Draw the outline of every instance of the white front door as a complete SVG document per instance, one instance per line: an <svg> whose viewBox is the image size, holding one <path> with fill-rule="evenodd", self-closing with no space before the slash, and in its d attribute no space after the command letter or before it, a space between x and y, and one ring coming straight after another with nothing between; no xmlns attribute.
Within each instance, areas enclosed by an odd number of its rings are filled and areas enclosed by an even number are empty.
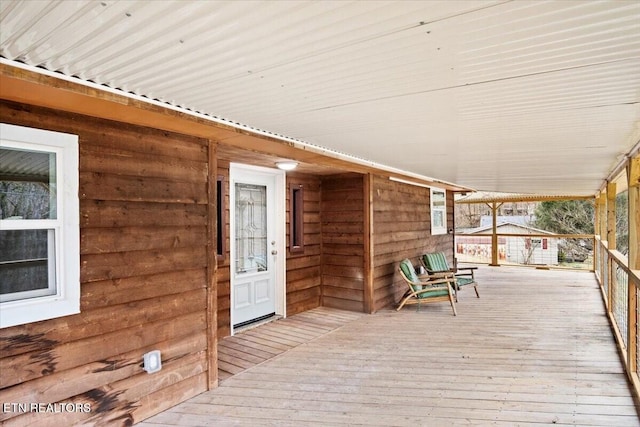
<svg viewBox="0 0 640 427"><path fill-rule="evenodd" d="M284 173L276 169L261 168L232 164L230 170L230 206L232 211L230 217L231 239L231 322L234 328L276 314L284 314L284 264L285 260L284 243Z"/></svg>

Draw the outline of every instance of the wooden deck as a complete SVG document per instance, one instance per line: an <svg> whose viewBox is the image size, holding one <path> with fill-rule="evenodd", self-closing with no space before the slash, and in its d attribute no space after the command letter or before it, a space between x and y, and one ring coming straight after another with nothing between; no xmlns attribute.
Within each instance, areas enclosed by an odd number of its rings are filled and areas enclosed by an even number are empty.
<svg viewBox="0 0 640 427"><path fill-rule="evenodd" d="M386 310L373 315L358 315L349 320L352 313L346 313L342 324L318 334L309 335L311 339L260 363L222 381L218 388L198 396L140 424L144 426L312 426L360 425L375 426L449 426L453 425L502 426L576 425L585 426L639 426L640 422L606 316L596 282L591 273L481 267L478 271L481 298L477 299L470 288L461 292L457 318L453 316L448 303L426 305L418 313L413 306L399 312ZM252 337L272 335L282 326L291 331L286 321L280 321L249 331ZM221 342L221 359L228 364L230 355ZM321 310L299 316L318 319ZM326 317L336 316L332 310Z"/></svg>
<svg viewBox="0 0 640 427"><path fill-rule="evenodd" d="M300 345L311 341L365 315L366 314L350 312L321 307L287 318L267 323L241 332L233 336L222 339L218 344L219 378L220 382L249 368L261 363Z"/></svg>

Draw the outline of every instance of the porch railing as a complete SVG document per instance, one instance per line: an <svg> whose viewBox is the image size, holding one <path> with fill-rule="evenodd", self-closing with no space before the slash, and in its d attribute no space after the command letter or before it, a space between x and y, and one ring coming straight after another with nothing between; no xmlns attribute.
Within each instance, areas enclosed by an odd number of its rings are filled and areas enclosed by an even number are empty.
<svg viewBox="0 0 640 427"><path fill-rule="evenodd" d="M640 340L638 336L638 320L640 308L640 271L629 269L626 256L616 250L609 249L606 241L602 241L598 235L540 234L508 234L498 233L498 265L523 265L579 268L594 271L600 287L619 350L624 360L625 368L637 394L640 396L640 381L638 369L640 365ZM465 235L457 234L456 239L456 257L458 262L469 262L492 263L492 235ZM559 248L580 247L585 250L571 251L573 259L568 260L558 255L561 249L555 250L556 244ZM579 259L575 259L577 253L581 254ZM544 251L550 251L544 256Z"/></svg>
<svg viewBox="0 0 640 427"><path fill-rule="evenodd" d="M640 382L638 374L640 347L638 337L638 314L640 307L638 303L640 286L640 272L629 269L626 257L618 251L609 249L607 243L596 236L595 265L595 272L602 291L608 315L613 327L618 347L623 358L628 375L636 390L636 393L640 392Z"/></svg>

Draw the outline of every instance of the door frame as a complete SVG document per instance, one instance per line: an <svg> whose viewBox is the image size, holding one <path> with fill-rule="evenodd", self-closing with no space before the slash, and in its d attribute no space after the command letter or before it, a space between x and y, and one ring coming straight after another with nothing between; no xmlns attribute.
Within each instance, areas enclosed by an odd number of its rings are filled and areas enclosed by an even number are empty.
<svg viewBox="0 0 640 427"><path fill-rule="evenodd" d="M230 290L230 327L231 335L234 335L234 293L233 289L235 277L234 269L235 261L235 182L242 182L243 173L261 174L274 177L275 184L272 197L274 206L269 208L268 214L273 213L276 218L274 226L275 242L274 247L278 255L275 265L275 284L274 288L275 308L276 315L286 318L286 207L286 175L284 171L274 168L269 168L238 163L230 163L229 172L229 195L230 201L229 205L230 239Z"/></svg>

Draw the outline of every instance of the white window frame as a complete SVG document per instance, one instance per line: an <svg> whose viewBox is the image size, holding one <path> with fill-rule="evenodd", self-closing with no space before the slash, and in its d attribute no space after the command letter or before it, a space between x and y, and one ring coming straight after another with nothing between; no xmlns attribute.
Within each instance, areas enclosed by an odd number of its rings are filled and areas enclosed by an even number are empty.
<svg viewBox="0 0 640 427"><path fill-rule="evenodd" d="M431 232L432 235L438 235L447 234L447 227L446 196L446 190L441 188L435 187L430 187L430 202ZM435 206L435 200L434 193L442 193L444 196L444 202L442 206ZM443 224L441 225L437 225L435 220L436 220L435 212L442 212Z"/></svg>
<svg viewBox="0 0 640 427"><path fill-rule="evenodd" d="M0 220L0 230L15 230L48 229L54 236L52 250L55 254L51 262L55 267L55 294L37 297L17 299L0 303L0 328L3 328L80 313L80 242L79 219L79 171L78 136L74 135L1 123L0 128L0 147L37 151L56 154L56 219L14 219Z"/></svg>

